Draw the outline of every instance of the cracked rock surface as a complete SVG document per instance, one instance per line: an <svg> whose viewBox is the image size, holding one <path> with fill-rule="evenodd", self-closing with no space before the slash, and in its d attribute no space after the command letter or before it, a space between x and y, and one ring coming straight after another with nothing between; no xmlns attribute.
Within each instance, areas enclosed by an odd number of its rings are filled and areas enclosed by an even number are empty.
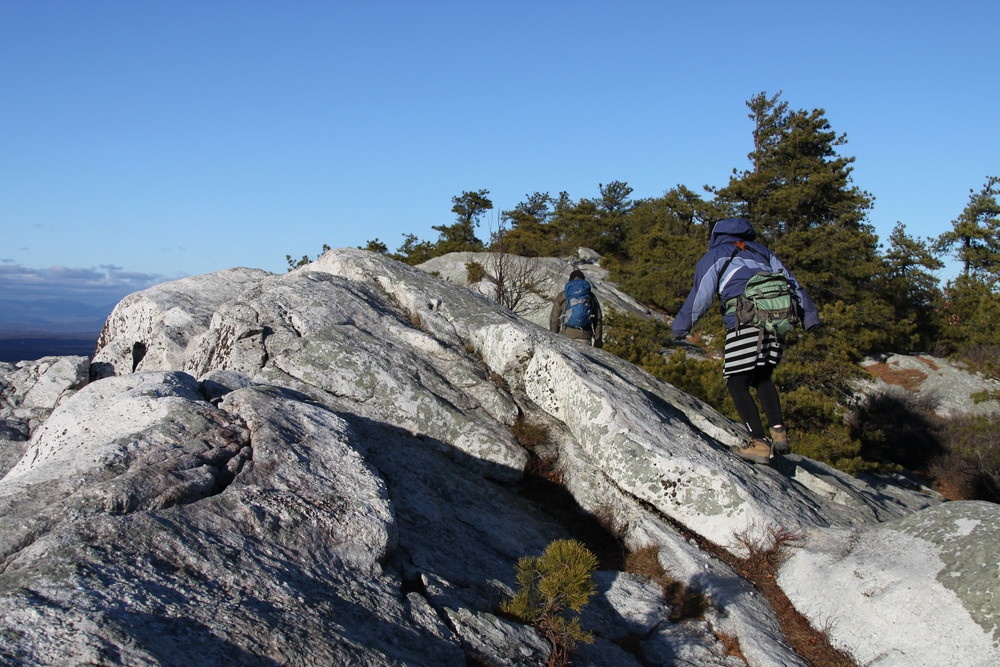
<svg viewBox="0 0 1000 667"><path fill-rule="evenodd" d="M522 493L530 454L512 434L516 423L541 425L548 436L535 455L553 458L577 517L601 516L619 529L626 548L657 547L661 564L678 580L704 591L710 602L704 618L672 622L657 585L634 575L603 569L583 621L597 641L580 649L577 664L618 666L659 664L740 665L743 661L727 653L719 635L735 637L749 665L802 665L762 597L720 560L700 550L691 534L738 554L736 535L780 525L808 536L779 577L797 607L821 628L832 622L820 583L835 580L851 620L833 640L871 665L977 664L997 658L995 578L970 575L998 546L994 505L948 503L930 491L855 479L795 455L770 468L750 465L728 453L739 429L712 409L604 351L587 348L510 313L477 292L369 252L340 249L285 275L239 268L160 285L125 298L108 319L93 360L73 362L90 384L59 374L26 413L20 370L2 367L4 476L0 481L0 659L13 664L257 665L536 665L545 663L549 647L536 631L499 616L497 604L515 589L515 562L575 533L549 497ZM934 609L944 589L954 597L947 626L960 633L964 647L913 646L883 624L902 622L884 612L893 599ZM876 558L879 543L904 549L914 576L877 578L879 595L866 595L874 578L853 575L889 567Z"/></svg>

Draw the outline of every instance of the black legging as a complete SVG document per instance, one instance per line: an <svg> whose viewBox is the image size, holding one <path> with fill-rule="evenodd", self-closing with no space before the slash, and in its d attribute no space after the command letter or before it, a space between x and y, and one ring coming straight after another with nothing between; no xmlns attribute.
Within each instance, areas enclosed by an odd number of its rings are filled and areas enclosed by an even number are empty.
<svg viewBox="0 0 1000 667"><path fill-rule="evenodd" d="M783 422L778 392L771 379L774 365L758 366L752 371L732 375L726 378L726 383L736 409L753 438L762 438L766 436L757 405L750 393L750 388L755 388L758 399L771 426L781 425Z"/></svg>

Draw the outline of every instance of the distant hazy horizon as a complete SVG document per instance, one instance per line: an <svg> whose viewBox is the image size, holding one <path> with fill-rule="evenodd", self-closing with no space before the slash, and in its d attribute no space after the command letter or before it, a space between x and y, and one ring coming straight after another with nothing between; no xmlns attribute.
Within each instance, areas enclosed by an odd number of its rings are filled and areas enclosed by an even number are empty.
<svg viewBox="0 0 1000 667"><path fill-rule="evenodd" d="M66 298L49 298L25 301L14 299L0 299L0 361L10 363L41 358L45 356L90 355L96 346L96 342L102 327L117 301L99 306L92 305Z"/></svg>
<svg viewBox="0 0 1000 667"><path fill-rule="evenodd" d="M91 356L95 350L98 336L96 333L92 338L49 338L41 337L7 338L0 337L0 362L11 363L36 360L49 356Z"/></svg>

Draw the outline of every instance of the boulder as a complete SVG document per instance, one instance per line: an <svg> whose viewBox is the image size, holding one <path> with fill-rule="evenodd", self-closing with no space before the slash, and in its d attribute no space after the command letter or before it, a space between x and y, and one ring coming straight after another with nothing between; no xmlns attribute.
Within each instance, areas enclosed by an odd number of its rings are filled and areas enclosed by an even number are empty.
<svg viewBox="0 0 1000 667"><path fill-rule="evenodd" d="M552 303L563 288L572 270L579 269L584 272L605 312L616 311L620 313L661 319L648 308L620 289L608 279L608 271L599 265L600 256L595 251L580 248L576 257L560 258L527 258L514 255L483 252L453 252L430 259L416 267L454 284L466 286L498 302L496 276L518 276L534 289L526 290L514 309L520 316L547 329ZM486 276L471 284L468 265L473 263L484 268Z"/></svg>
<svg viewBox="0 0 1000 667"><path fill-rule="evenodd" d="M0 363L0 475L4 474L22 457L33 432L44 423L55 407L86 383L88 375L88 358L79 356L47 357L36 360L19 362L15 364Z"/></svg>
<svg viewBox="0 0 1000 667"><path fill-rule="evenodd" d="M872 374L871 379L860 383L859 388L865 394L883 392L906 401L915 401L929 408L942 418L950 418L966 415L1000 415L1000 380L971 372L952 361L924 354L909 355L891 354L883 357L866 359L861 365Z"/></svg>
<svg viewBox="0 0 1000 667"><path fill-rule="evenodd" d="M651 583L610 569L604 553L595 596L584 617L596 641L578 650L583 664L739 664L721 638L735 637L749 665L804 664L784 638L779 622L760 594L716 554L743 555L741 536L766 536L775 526L808 536L799 559L844 535L870 536L950 507L931 491L859 480L811 460L791 455L774 466L753 466L730 453L741 430L711 408L603 350L587 347L516 315L474 289L369 252L347 249L328 252L312 263L280 276L239 269L167 283L123 299L109 318L91 365L92 383L62 399L1 482L0 654L44 664L65 644L65 661L167 664L249 661L264 664L540 664L549 651L539 634L500 615L499 603L514 591L517 559L541 553L553 539L580 538L607 552L653 546L672 577L705 593L710 605L702 618L671 622ZM866 598L852 602L875 629L855 656L889 655L901 649L901 636L881 629L881 607ZM933 609L942 586L924 567L909 580L912 602ZM817 627L824 627L823 594L804 588L793 600ZM968 637L984 631L964 605L948 606L949 624ZM996 552L995 530L971 531L969 553ZM820 582L839 573L838 559L816 557L811 573ZM544 459L557 483L542 494L531 469ZM801 585L793 558L780 573L789 590ZM928 644L921 658L946 664L950 654ZM545 434L530 446L519 434L527 425ZM954 566L961 575L982 564L973 559ZM905 546L911 538L898 531L883 534ZM985 513L975 520L996 527L996 517ZM604 526L600 541L584 526Z"/></svg>
<svg viewBox="0 0 1000 667"><path fill-rule="evenodd" d="M911 515L876 525L849 529L814 528L780 571L779 582L797 608L827 629L833 642L851 653L860 664L884 667L936 666L945 664L983 667L1000 664L1000 565L993 547L1000 541L1000 506L991 503L962 501L941 504Z"/></svg>

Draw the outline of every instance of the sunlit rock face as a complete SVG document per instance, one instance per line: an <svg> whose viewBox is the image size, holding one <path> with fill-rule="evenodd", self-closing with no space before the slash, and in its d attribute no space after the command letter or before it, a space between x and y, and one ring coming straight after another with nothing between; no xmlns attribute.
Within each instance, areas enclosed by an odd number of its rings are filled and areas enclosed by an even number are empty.
<svg viewBox="0 0 1000 667"><path fill-rule="evenodd" d="M744 664L726 651L719 636L737 637L750 665L803 664L782 636L778 622L759 594L719 559L696 546L706 540L739 555L739 535L761 535L779 525L806 537L778 576L795 604L818 627L845 628L830 637L867 665L968 664L996 656L993 597L973 594L997 582L978 574L985 554L996 554L998 517L992 505L942 502L930 491L863 482L796 455L768 468L747 464L729 453L739 429L707 406L602 350L583 346L511 312L476 290L362 250L336 250L286 275L241 268L164 284L125 298L108 319L93 360L72 361L42 392L40 374L2 367L4 477L0 483L0 655L18 663L463 665L473 659L500 665L543 664L550 648L536 631L501 616L498 604L515 589L515 563L557 539L575 537L575 523L553 509L555 498L524 493L525 471L535 457L553 461L581 519L599 515L631 550L654 544L671 575L706 592L711 605L703 618L672 622L655 583L608 569L596 575L597 591L583 618L596 641L579 649L580 665ZM920 644L920 656L888 627L908 613L893 601L892 549L908 552L907 606L940 610L942 591L949 592L948 624L969 649ZM840 598L821 590L823 582L848 581L861 567L888 593L867 596L861 583L839 585ZM548 437L531 453L513 435L524 423L542 428ZM28 418L22 404L33 381L41 406ZM857 623L871 631L859 640Z"/></svg>

